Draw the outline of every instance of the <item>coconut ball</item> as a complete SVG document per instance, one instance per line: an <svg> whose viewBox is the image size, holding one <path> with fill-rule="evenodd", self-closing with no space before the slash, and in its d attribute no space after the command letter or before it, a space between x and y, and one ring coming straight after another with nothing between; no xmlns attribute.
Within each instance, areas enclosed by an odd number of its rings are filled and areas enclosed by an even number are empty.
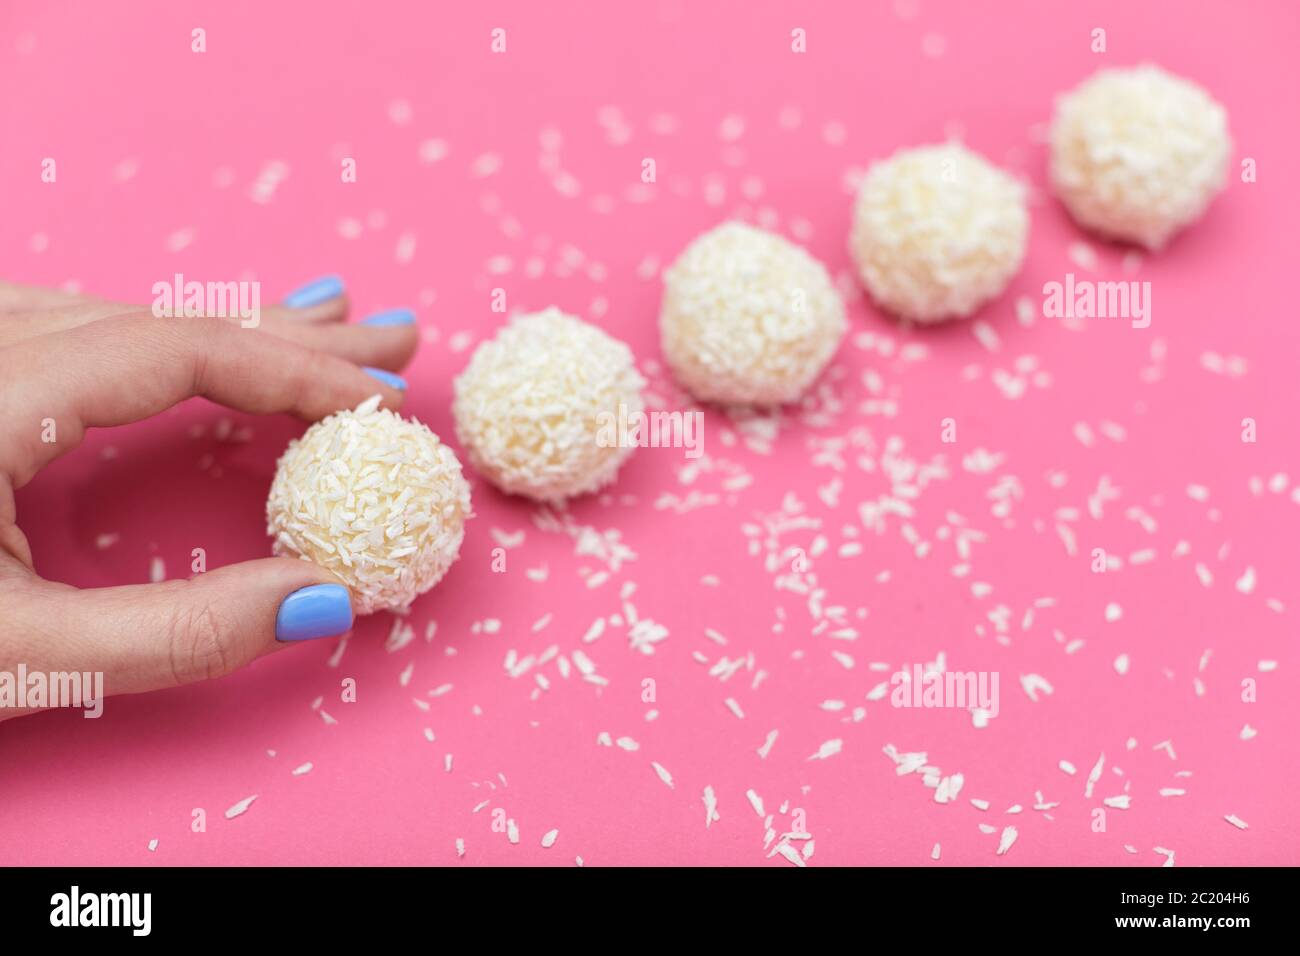
<svg viewBox="0 0 1300 956"><path fill-rule="evenodd" d="M480 343L463 373L455 380L453 411L457 432L473 466L501 491L551 503L596 490L612 482L633 447L622 442L616 426L622 407L625 420L639 416L644 407L642 392L645 382L636 370L631 349L598 328L554 307L515 319L491 340Z"/></svg>
<svg viewBox="0 0 1300 956"><path fill-rule="evenodd" d="M1023 187L1012 177L958 143L899 150L889 159L870 165L858 192L849 246L867 290L881 307L902 317L926 324L969 315L984 303L1000 294L1022 265L1029 223Z"/></svg>
<svg viewBox="0 0 1300 956"><path fill-rule="evenodd" d="M1231 146L1225 109L1198 86L1149 64L1133 69L1102 69L1058 101L1051 133L1051 177L1057 193L1077 222L1106 236L1139 243L1152 250L1161 248L1175 232L1199 218L1225 183Z"/></svg>
<svg viewBox="0 0 1300 956"><path fill-rule="evenodd" d="M280 458L267 504L268 533L273 536L276 555L301 557L334 572L352 591L357 614L404 608L439 581L458 557L466 518L471 517L470 492L455 453L424 425L378 407L381 398L377 394L350 411L342 411L313 424Z"/></svg>
<svg viewBox="0 0 1300 956"><path fill-rule="evenodd" d="M659 322L664 355L680 384L699 400L733 404L774 405L798 400L834 354L846 330L845 308L824 266L800 247L777 235L737 222L728 222L696 238L665 273L665 290Z"/></svg>

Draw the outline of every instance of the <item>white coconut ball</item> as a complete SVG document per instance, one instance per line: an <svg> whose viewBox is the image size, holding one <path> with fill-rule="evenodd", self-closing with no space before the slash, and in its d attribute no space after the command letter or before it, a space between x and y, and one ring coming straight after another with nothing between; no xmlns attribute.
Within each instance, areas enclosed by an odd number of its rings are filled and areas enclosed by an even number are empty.
<svg viewBox="0 0 1300 956"><path fill-rule="evenodd" d="M1225 183L1231 148L1225 109L1197 85L1148 64L1132 69L1101 69L1074 90L1059 99L1051 132L1051 177L1057 193L1077 222L1106 236L1139 243L1153 250L1162 247L1175 232L1199 218Z"/></svg>
<svg viewBox="0 0 1300 956"><path fill-rule="evenodd" d="M797 400L833 356L846 330L844 305L824 266L800 247L775 234L737 222L728 222L696 238L665 273L665 291L659 320L664 355L679 383L699 400L733 404L775 405Z"/></svg>
<svg viewBox="0 0 1300 956"><path fill-rule="evenodd" d="M904 318L927 324L968 315L1001 293L1023 264L1029 221L1022 184L962 145L951 143L902 150L869 167L858 192L849 246L867 291L881 307Z"/></svg>
<svg viewBox="0 0 1300 956"><path fill-rule="evenodd" d="M331 571L351 589L357 614L404 608L439 581L458 557L466 518L471 517L470 492L455 453L424 425L379 408L380 397L376 394L353 410L339 412L312 425L301 438L292 441L279 461L267 505L268 533L273 536L276 555L303 557Z"/></svg>
<svg viewBox="0 0 1300 956"><path fill-rule="evenodd" d="M552 503L599 489L612 481L632 449L609 423L619 421L621 405L628 419L638 417L644 408L642 392L645 382L636 370L631 349L598 328L552 306L541 313L517 317L491 340L480 343L463 373L455 381L454 416L458 435L474 468L502 491Z"/></svg>

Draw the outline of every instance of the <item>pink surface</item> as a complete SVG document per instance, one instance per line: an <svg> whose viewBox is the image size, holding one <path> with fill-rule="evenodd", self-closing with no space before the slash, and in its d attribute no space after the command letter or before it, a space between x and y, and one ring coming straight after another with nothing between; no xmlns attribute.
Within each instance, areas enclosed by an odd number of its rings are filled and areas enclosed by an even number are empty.
<svg viewBox="0 0 1300 956"><path fill-rule="evenodd" d="M0 15L0 256L8 278L145 302L160 278L260 279L269 298L327 270L345 276L358 314L409 303L425 331L406 409L449 439L451 378L503 318L489 309L492 288L505 288L512 310L561 305L627 340L668 404L681 402L657 363L658 272L697 232L736 214L805 242L850 292L850 334L806 408L743 423L708 410L701 464L670 448L637 451L611 493L571 507L572 536L475 480L475 510L459 564L410 614L415 640L390 651L391 615L362 621L340 656L336 640L298 648L217 683L108 702L101 721L64 711L0 724L0 864L456 863L471 864L788 864L745 794L752 788L779 839L802 809L817 849L809 864L1160 865L1172 849L1178 865L1300 863L1296 816L1296 541L1300 528L1295 297L1297 14L1293 4L940 4L512 5L485 12L411 5L133 4L130 17L100 3L7 5ZM145 581L154 555L177 577L200 546L213 566L266 554L262 507L277 454L303 426L192 403L147 424L96 435L18 494L19 512L43 574L85 586ZM1084 237L1046 194L1042 130L1055 95L1099 67L1151 60L1204 85L1228 108L1235 145L1232 181L1202 222L1128 276L1124 252ZM980 343L969 321L930 331L902 328L860 299L845 249L853 179L872 158L952 134L1039 187L1024 271L978 318L996 331L997 348ZM1017 321L1016 301L1081 268L1069 250L1087 240L1098 255L1095 277L1151 281L1154 323ZM999 672L1002 712L981 730L964 710L903 710L867 696L893 669L944 655L949 669ZM941 806L917 774L897 776L886 743L965 779L959 799ZM649 655L630 646L626 620L584 644L594 619L625 614L622 593L668 632ZM907 491L915 464L942 466L901 515L864 529L860 505ZM781 533L769 568L767 518L797 507L807 524ZM276 160L288 172L267 202L253 202L250 186ZM490 572L495 530L522 535L503 573ZM636 558L612 569L591 535L617 536ZM1127 792L1132 802L1093 833L1092 809ZM556 656L513 678L502 662L551 649ZM247 444L215 438L224 418L256 430ZM518 846L491 828L495 809L518 823ZM1093 547L1120 557L1123 568L1091 573ZM1019 684L1031 673L1055 687L1034 703ZM1243 156L1257 159L1260 181L1244 185L1235 172ZM607 685L586 682L575 665L581 650ZM1108 54L1089 52L1091 28L1108 30ZM58 159L58 185L38 181L45 156ZM357 158L359 182L339 182L343 156ZM814 555L802 576L789 570L794 547ZM658 184L638 185L645 157L656 159ZM489 52L491 28L507 29L507 53ZM1005 857L994 853L1006 825L1020 834ZM1085 777L1103 753L1106 765L1090 799ZM719 818L706 827L704 788L716 793ZM960 527L977 530L965 561L956 546ZM190 53L191 28L207 30L207 53ZM807 30L807 54L789 51L793 28ZM1242 679L1258 681L1258 703L1241 702ZM957 444L941 443L942 419L957 421ZM819 592L819 601L777 586L779 578ZM357 703L338 700L346 677L358 682ZM1245 417L1258 422L1258 443L1240 441ZM223 811L254 794L251 809L229 821ZM193 809L207 811L207 832L190 832ZM656 680L656 703L642 702L643 679ZM841 752L809 760L827 740Z"/></svg>

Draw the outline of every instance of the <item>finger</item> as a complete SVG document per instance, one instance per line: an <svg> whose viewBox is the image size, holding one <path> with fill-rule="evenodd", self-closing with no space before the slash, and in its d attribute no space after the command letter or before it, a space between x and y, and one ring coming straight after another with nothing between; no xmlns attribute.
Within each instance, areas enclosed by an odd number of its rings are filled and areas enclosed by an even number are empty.
<svg viewBox="0 0 1300 956"><path fill-rule="evenodd" d="M344 283L340 277L331 274L319 277L303 284L286 295L279 306L306 320L338 320L346 316L347 302ZM0 311L36 310L61 307L78 303L108 301L98 297L42 287L0 281Z"/></svg>
<svg viewBox="0 0 1300 956"><path fill-rule="evenodd" d="M0 282L0 312L4 317L0 324L0 347L38 335L59 331L108 317L146 310L143 306L117 302L101 298L39 287ZM318 324L341 323L347 319L349 303L342 280L335 275L327 275L306 283L287 295L283 302L260 311L262 316L296 324ZM184 312L183 308L174 304L166 307L168 312ZM162 315L157 306L150 308L157 315Z"/></svg>
<svg viewBox="0 0 1300 956"><path fill-rule="evenodd" d="M106 301L97 297L67 291L0 281L0 312L43 310L87 303L102 303Z"/></svg>
<svg viewBox="0 0 1300 956"><path fill-rule="evenodd" d="M413 313L406 309L390 310L360 324L350 325L330 319L296 318L292 309L274 307L263 311L255 326L243 317L231 316L228 322L257 329L339 357L360 365L399 370L407 364L418 346L419 338ZM77 327L101 319L140 311L119 304L86 302L55 309L6 315L0 323L0 347L42 335ZM310 313L335 308L331 303L305 310Z"/></svg>
<svg viewBox="0 0 1300 956"><path fill-rule="evenodd" d="M30 546L24 534L16 525L16 504L9 479L0 473L0 581L17 576L25 576L31 572L34 566Z"/></svg>
<svg viewBox="0 0 1300 956"><path fill-rule="evenodd" d="M325 275L302 285L286 295L278 306L273 306L263 312L264 317L269 314L275 318L308 324L338 322L344 321L348 313L349 303L343 281L336 275Z"/></svg>
<svg viewBox="0 0 1300 956"><path fill-rule="evenodd" d="M340 409L354 407L377 392L388 407L400 407L406 382L389 371L363 369L344 360L271 335L261 335L230 323L200 318L157 319L145 313L99 321L0 349L0 401L7 413L0 417L0 469L9 475L15 488L21 487L45 464L79 444L86 428L126 424L154 415L190 396L202 396L235 409L258 414L285 412L313 421Z"/></svg>
<svg viewBox="0 0 1300 956"><path fill-rule="evenodd" d="M136 311L131 307L107 301L84 300L50 308L4 314L0 319L0 348L20 341L86 324L101 319Z"/></svg>
<svg viewBox="0 0 1300 956"><path fill-rule="evenodd" d="M28 672L102 672L105 696L154 690L225 675L270 652L297 643L346 633L353 625L353 611L349 591L331 573L307 561L290 558L267 558L216 569L182 581L85 590L45 582L16 590L9 634L17 636L6 645L3 656L27 664Z"/></svg>
<svg viewBox="0 0 1300 956"><path fill-rule="evenodd" d="M301 345L339 357L359 365L399 371L409 362L419 345L419 336L413 311L398 309L377 314L358 324L315 324L285 319L274 313L264 313L258 328L263 332L296 342Z"/></svg>

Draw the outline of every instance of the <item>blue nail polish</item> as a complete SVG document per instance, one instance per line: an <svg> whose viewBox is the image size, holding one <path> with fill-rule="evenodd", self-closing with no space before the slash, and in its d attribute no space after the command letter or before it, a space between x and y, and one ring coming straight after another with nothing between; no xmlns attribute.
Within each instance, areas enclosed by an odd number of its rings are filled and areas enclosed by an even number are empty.
<svg viewBox="0 0 1300 956"><path fill-rule="evenodd" d="M336 275L326 275L310 282L289 293L283 300L284 305L291 308L304 308L321 304L344 294L344 285L342 279Z"/></svg>
<svg viewBox="0 0 1300 956"><path fill-rule="evenodd" d="M415 314L410 309L400 308L380 312L370 316L363 320L361 324L372 326L395 326L410 325L415 323Z"/></svg>
<svg viewBox="0 0 1300 956"><path fill-rule="evenodd" d="M353 613L348 590L340 584L321 584L302 588L288 595L279 606L276 622L276 640L282 642L303 641L342 634L352 627Z"/></svg>
<svg viewBox="0 0 1300 956"><path fill-rule="evenodd" d="M400 391L405 391L407 388L407 382L400 376L385 370L369 367L363 367L363 371L379 381L390 387Z"/></svg>

